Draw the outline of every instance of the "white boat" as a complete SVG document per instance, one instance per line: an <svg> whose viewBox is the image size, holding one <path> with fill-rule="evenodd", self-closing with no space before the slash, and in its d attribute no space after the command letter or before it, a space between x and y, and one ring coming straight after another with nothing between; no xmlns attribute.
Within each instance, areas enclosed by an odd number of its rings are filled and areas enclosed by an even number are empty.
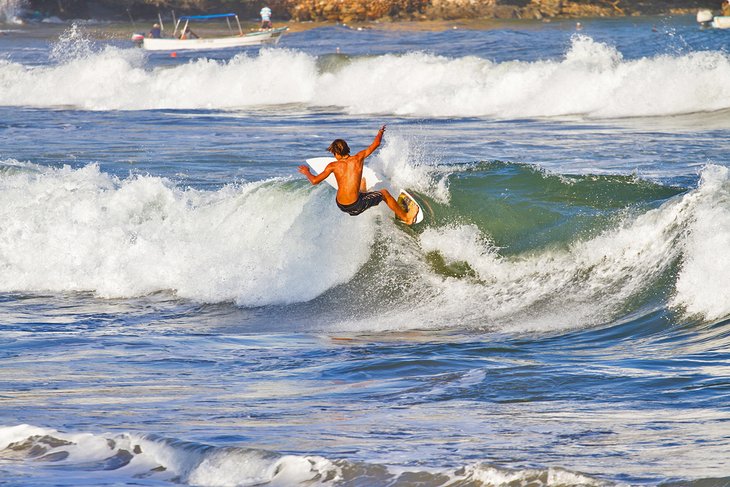
<svg viewBox="0 0 730 487"><path fill-rule="evenodd" d="M213 15L182 16L176 22L172 37L151 38L145 37L141 39L141 47L146 50L155 51L204 50L228 49L233 48L267 44L275 44L279 41L281 36L288 28L284 27L273 29L269 29L244 33L237 15L233 14L217 14ZM235 32L231 25L231 19L235 19L238 29L238 33L229 36L221 37L199 38L201 37L187 38L188 34L190 21L204 21L225 19L231 32ZM139 43L139 35L134 35L132 39Z"/></svg>
<svg viewBox="0 0 730 487"><path fill-rule="evenodd" d="M730 16L715 16L710 9L702 9L697 12L696 20L703 27L710 27L720 29L725 29L730 28Z"/></svg>
<svg viewBox="0 0 730 487"><path fill-rule="evenodd" d="M713 19L711 24L713 28L717 28L722 29L730 28L730 16L715 16Z"/></svg>

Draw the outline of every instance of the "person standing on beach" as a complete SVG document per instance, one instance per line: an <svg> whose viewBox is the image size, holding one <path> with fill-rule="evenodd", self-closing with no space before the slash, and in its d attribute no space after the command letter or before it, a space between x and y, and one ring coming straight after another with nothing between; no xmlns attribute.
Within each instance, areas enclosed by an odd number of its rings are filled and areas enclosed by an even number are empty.
<svg viewBox="0 0 730 487"><path fill-rule="evenodd" d="M730 16L730 0L723 0L722 4L721 5L721 15L724 16Z"/></svg>
<svg viewBox="0 0 730 487"><path fill-rule="evenodd" d="M265 6L261 9L260 14L262 22L261 25L261 29L271 29L272 27L271 17L272 13L271 9L267 6Z"/></svg>
<svg viewBox="0 0 730 487"><path fill-rule="evenodd" d="M406 211L386 189L370 192L366 192L366 180L362 177L364 160L378 148L382 140L386 126L383 125L370 146L354 155L350 155L350 148L344 139L335 139L328 149L334 156L336 160L328 164L320 174L314 176L307 165L300 165L298 171L306 176L313 185L319 184L327 178L330 174L334 174L338 185L336 203L340 210L352 216L356 216L384 200L388 206L400 220L409 225L413 224L419 211L418 207L414 204L410 211Z"/></svg>

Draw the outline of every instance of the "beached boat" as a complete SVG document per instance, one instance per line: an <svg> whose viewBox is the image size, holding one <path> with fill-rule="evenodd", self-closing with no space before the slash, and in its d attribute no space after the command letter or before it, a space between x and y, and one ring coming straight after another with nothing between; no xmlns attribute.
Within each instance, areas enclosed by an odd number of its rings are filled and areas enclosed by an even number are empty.
<svg viewBox="0 0 730 487"><path fill-rule="evenodd" d="M697 12L696 20L703 27L709 27L721 29L725 29L730 28L730 16L715 16L710 9L702 9Z"/></svg>
<svg viewBox="0 0 730 487"><path fill-rule="evenodd" d="M175 28L171 37L152 38L146 37L139 39L139 35L133 37L145 50L156 51L205 50L225 49L268 44L275 44L280 40L281 36L288 28L284 27L243 33L237 14L223 14L187 16L180 17L175 24ZM201 38L191 34L190 21L209 21L211 20L226 20L229 29L233 34L228 36ZM234 18L237 26L237 34L231 24Z"/></svg>

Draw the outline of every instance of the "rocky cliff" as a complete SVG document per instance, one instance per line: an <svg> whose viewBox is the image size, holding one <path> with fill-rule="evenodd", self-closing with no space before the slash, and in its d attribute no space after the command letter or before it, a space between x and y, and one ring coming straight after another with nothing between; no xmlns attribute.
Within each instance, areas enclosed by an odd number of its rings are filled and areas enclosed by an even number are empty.
<svg viewBox="0 0 730 487"><path fill-rule="evenodd" d="M695 12L698 8L720 9L721 0L267 0L45 0L29 0L31 8L47 14L59 15L63 17L98 17L111 18L129 15L154 17L159 10L175 10L180 13L196 13L234 11L248 18L256 17L259 9L266 4L272 7L276 20L347 22L381 20L426 20L476 18L522 18L531 19L664 14Z"/></svg>
<svg viewBox="0 0 730 487"><path fill-rule="evenodd" d="M665 14L694 12L697 8L720 8L720 0L527 0L329 0L279 0L270 2L277 4L278 10L296 20L357 21L406 18L413 19L506 18L526 18L530 19L559 18Z"/></svg>

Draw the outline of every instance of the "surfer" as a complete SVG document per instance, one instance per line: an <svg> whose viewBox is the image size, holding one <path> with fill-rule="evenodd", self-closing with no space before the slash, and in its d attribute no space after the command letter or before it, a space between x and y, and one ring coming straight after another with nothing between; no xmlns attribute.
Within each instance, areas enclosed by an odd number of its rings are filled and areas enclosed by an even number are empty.
<svg viewBox="0 0 730 487"><path fill-rule="evenodd" d="M388 206L395 214L397 218L410 225L414 222L419 210L416 205L412 205L409 211L406 211L386 189L370 192L366 191L367 186L365 180L362 176L365 159L375 151L380 145L386 126L383 125L370 146L354 155L350 155L350 149L346 141L342 139L335 139L327 150L334 155L336 160L328 164L322 172L316 176L312 174L308 166L304 165L299 166L299 172L306 176L313 185L318 184L326 179L330 174L334 174L338 187L336 198L337 206L344 212L352 216L358 215L371 207L376 206L384 200Z"/></svg>

